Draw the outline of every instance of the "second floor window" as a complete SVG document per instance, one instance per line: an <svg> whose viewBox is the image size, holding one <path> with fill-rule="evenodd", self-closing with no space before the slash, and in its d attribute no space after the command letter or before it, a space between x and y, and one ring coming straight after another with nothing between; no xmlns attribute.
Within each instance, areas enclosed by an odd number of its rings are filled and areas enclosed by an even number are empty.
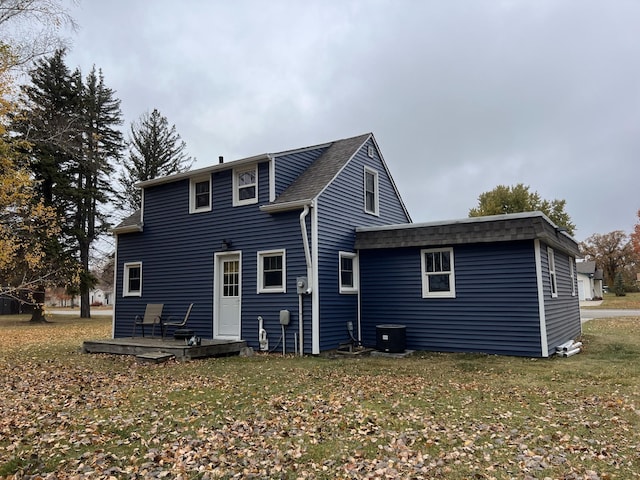
<svg viewBox="0 0 640 480"><path fill-rule="evenodd" d="M378 215L378 173L374 170L365 167L364 174L364 207L366 213Z"/></svg>
<svg viewBox="0 0 640 480"><path fill-rule="evenodd" d="M190 179L190 213L194 213L206 211L211 211L211 182L210 177L204 177L200 178Z"/></svg>
<svg viewBox="0 0 640 480"><path fill-rule="evenodd" d="M253 166L248 168L234 170L234 205L242 205L256 203L257 199L258 186L257 181L258 177L257 172L257 166Z"/></svg>

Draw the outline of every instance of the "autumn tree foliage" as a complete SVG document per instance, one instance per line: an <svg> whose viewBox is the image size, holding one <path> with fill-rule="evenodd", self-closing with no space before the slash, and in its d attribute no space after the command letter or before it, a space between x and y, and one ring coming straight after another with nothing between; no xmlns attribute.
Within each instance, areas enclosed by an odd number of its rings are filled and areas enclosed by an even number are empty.
<svg viewBox="0 0 640 480"><path fill-rule="evenodd" d="M640 258L640 209L637 213L638 220L631 235L631 240L634 251Z"/></svg>
<svg viewBox="0 0 640 480"><path fill-rule="evenodd" d="M113 165L119 161L123 147L122 135L118 128L121 123L120 101L115 98L114 92L105 85L102 73L94 68L84 79L78 69L70 71L65 63L65 50L58 50L50 57L38 60L31 74L31 83L22 88L24 107L16 117L13 126L17 137L30 143L30 167L38 183L39 192L45 204L56 209L61 231L60 240L60 254L70 255L79 263L81 271L78 287L81 299L81 317L90 317L89 292L95 282L89 270L91 246L109 227L104 210L111 197L110 177L113 172Z"/></svg>
<svg viewBox="0 0 640 480"><path fill-rule="evenodd" d="M186 171L192 166L193 159L186 154L186 144L177 132L175 125L169 126L168 120L156 108L150 113L146 113L141 116L138 121L132 123L130 131L129 151L128 156L124 158L122 170L119 177L120 190L117 196L116 203L128 214L132 213L141 207L141 191L134 186L138 182Z"/></svg>
<svg viewBox="0 0 640 480"><path fill-rule="evenodd" d="M520 183L514 186L499 185L492 190L481 194L478 198L478 206L469 210L469 217L474 217L537 211L541 211L554 223L558 226L566 229L570 236L574 234L576 228L565 209L567 201L555 199L550 201L541 198L537 192L531 192L529 186Z"/></svg>
<svg viewBox="0 0 640 480"><path fill-rule="evenodd" d="M9 117L16 109L12 90L14 86L10 71L15 62L10 49L7 45L0 47L0 294L36 304L36 312L41 312L41 300L33 293L41 291L47 283L55 282L59 277L60 271L58 263L49 255L51 246L55 241L60 231L54 209L46 205L37 192L37 185L32 176L22 152L29 148L28 144L9 134ZM36 313L33 319L40 320L42 316Z"/></svg>
<svg viewBox="0 0 640 480"><path fill-rule="evenodd" d="M620 229L606 234L593 234L584 241L580 243L580 249L586 260L593 260L603 270L605 283L609 285L613 285L616 278L616 274L620 273L625 280L629 281L638 263L638 257L635 253L626 233Z"/></svg>

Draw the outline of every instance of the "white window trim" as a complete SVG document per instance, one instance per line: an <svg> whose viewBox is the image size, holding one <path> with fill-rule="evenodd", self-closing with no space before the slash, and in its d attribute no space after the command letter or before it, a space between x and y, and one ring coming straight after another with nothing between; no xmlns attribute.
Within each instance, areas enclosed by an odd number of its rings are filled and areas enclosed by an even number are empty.
<svg viewBox="0 0 640 480"><path fill-rule="evenodd" d="M123 283L123 297L142 297L142 262L129 262L124 264ZM137 267L140 269L140 289L137 291L129 291L129 275L130 269Z"/></svg>
<svg viewBox="0 0 640 480"><path fill-rule="evenodd" d="M548 263L550 283L551 297L556 299L558 296L558 291L557 276L555 264L555 257L554 250L550 247L547 248Z"/></svg>
<svg viewBox="0 0 640 480"><path fill-rule="evenodd" d="M259 182L258 175L258 164L248 167L237 168L233 170L233 206L239 206L253 204L257 203L259 198L258 191L258 186ZM238 175L245 172L253 170L255 175L255 196L252 198L241 200L239 197L239 190L240 186L238 182Z"/></svg>
<svg viewBox="0 0 640 480"><path fill-rule="evenodd" d="M286 293L286 284L287 280L286 271L286 249L275 249L277 250L257 251L257 293ZM264 269L263 258L272 256L282 256L282 286L278 287L265 287L263 283L264 277Z"/></svg>
<svg viewBox="0 0 640 480"><path fill-rule="evenodd" d="M356 253L351 252L339 251L339 266L338 273L339 293L344 294L357 294L359 289L359 274L358 257ZM343 286L342 281L342 258L348 258L352 259L353 269L353 286Z"/></svg>
<svg viewBox="0 0 640 480"><path fill-rule="evenodd" d="M455 283L455 269L454 252L452 247L444 247L446 248L422 249L420 252L421 257L422 291L422 298L456 298ZM430 292L429 289L428 275L426 268L425 253L443 252L447 250L450 254L450 263L449 280L450 290L447 292Z"/></svg>
<svg viewBox="0 0 640 480"><path fill-rule="evenodd" d="M363 182L363 193L364 209L365 213L366 213L378 216L379 214L379 176L377 171L366 166L364 167ZM367 209L367 191L366 186L367 174L370 174L374 176L374 210L372 211Z"/></svg>
<svg viewBox="0 0 640 480"><path fill-rule="evenodd" d="M577 279L575 273L575 260L573 257L569 257L570 278L571 282L571 293L572 297L575 297L577 293L576 290L576 283Z"/></svg>
<svg viewBox="0 0 640 480"><path fill-rule="evenodd" d="M211 175L204 176L194 177L190 179L189 196L189 213L199 213L204 212L211 211L212 207L212 184ZM209 199L208 206L204 207L196 208L196 183L209 182Z"/></svg>

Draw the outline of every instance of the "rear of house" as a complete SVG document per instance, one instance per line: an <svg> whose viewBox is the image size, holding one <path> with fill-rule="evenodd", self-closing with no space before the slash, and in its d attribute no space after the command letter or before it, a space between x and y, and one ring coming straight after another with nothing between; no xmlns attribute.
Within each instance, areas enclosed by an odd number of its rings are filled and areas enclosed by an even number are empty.
<svg viewBox="0 0 640 480"><path fill-rule="evenodd" d="M194 304L187 326L202 338L245 340L252 348L316 354L334 349L349 338L348 324L364 345L375 346L378 324L401 324L407 327L407 348L419 350L464 351L547 357L555 347L581 334L575 263L577 244L540 212L413 225L373 134L366 134L322 144L273 154L264 154L141 183L143 208L116 227L116 267L113 337L132 337L135 319L151 303L164 303L163 318L182 318L190 304Z"/></svg>
<svg viewBox="0 0 640 480"><path fill-rule="evenodd" d="M243 340L259 349L259 316L271 349L315 353L337 347L347 336L345 318L357 322L357 294L340 290L338 277L347 260L355 261L353 246L356 225L374 225L411 221L371 133L315 146L252 157L141 183L143 201L142 210L115 228L117 247L114 337L133 336L135 316L141 314L148 303L164 303L163 318L183 316L189 304L195 303L189 319L189 328L204 338ZM281 318L290 320L284 329Z"/></svg>

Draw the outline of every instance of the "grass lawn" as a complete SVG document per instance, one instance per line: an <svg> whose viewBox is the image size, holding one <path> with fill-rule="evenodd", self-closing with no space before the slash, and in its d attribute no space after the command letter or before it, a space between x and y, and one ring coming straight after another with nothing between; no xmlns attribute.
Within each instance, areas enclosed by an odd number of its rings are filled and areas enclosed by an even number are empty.
<svg viewBox="0 0 640 480"><path fill-rule="evenodd" d="M56 478L334 478L560 479L630 479L640 475L640 318L597 320L584 324L584 352L569 358L533 359L470 354L422 353L406 359L365 358L355 359L300 358L258 355L248 358L232 357L180 363L142 364L127 356L89 355L78 353L83 339L109 337L110 320L56 317L53 324L31 326L21 317L0 317L0 478L42 478L53 472Z"/></svg>
<svg viewBox="0 0 640 480"><path fill-rule="evenodd" d="M602 309L640 309L640 292L630 292L623 296L618 297L613 293L604 293L603 301L601 305L587 308Z"/></svg>

